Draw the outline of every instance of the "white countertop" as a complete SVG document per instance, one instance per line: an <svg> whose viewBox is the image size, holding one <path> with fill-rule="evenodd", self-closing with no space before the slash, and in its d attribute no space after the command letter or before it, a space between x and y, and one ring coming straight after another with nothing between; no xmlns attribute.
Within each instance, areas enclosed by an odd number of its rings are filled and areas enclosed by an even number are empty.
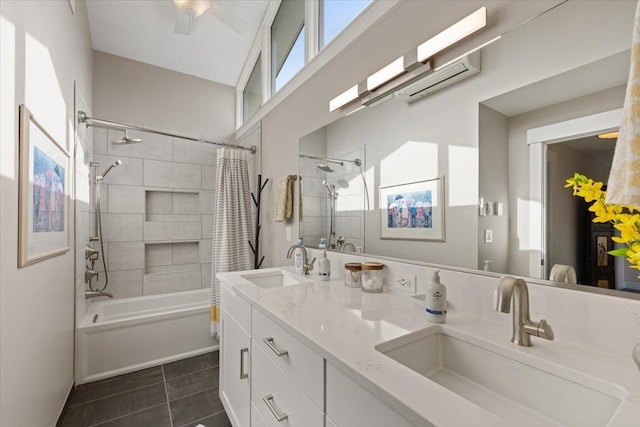
<svg viewBox="0 0 640 427"><path fill-rule="evenodd" d="M246 300L293 334L328 361L417 426L475 426L506 426L511 424L491 413L375 350L375 345L435 325L425 319L423 303L406 295L385 292L376 294L366 293L357 288L346 288L342 280L324 282L317 280L310 284L261 289L240 276L245 272L218 273L223 285L231 285L237 295ZM520 347L510 343L511 327L449 308L446 323L442 327L452 334L460 334L498 346L524 363L541 366L549 372L576 373L594 384L612 383L625 389L628 394L607 427L640 427L640 373L631 359L624 359L556 339L551 342L533 337L533 347ZM259 270L263 272L275 271L281 268Z"/></svg>

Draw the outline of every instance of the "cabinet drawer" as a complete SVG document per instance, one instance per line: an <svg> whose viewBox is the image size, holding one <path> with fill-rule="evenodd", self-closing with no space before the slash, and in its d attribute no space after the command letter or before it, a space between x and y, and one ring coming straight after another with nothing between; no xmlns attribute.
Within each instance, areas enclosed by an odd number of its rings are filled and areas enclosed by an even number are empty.
<svg viewBox="0 0 640 427"><path fill-rule="evenodd" d="M267 427L267 423L263 420L256 406L252 401L251 404L251 427Z"/></svg>
<svg viewBox="0 0 640 427"><path fill-rule="evenodd" d="M300 389L271 361L270 357L253 342L252 347L252 376L251 400L261 418L268 427L324 427L324 415ZM279 422L276 416L287 417Z"/></svg>
<svg viewBox="0 0 640 427"><path fill-rule="evenodd" d="M221 283L220 290L221 288L221 307L225 309L236 321L243 330L249 335L251 335L251 307L250 303L237 296L233 289Z"/></svg>
<svg viewBox="0 0 640 427"><path fill-rule="evenodd" d="M323 393L324 361L321 357L261 312L254 308L252 312L252 337L255 345L264 351L273 362L277 366L312 400L318 408L324 408Z"/></svg>
<svg viewBox="0 0 640 427"><path fill-rule="evenodd" d="M327 363L326 393L327 397L326 416L339 426L358 427L415 427L411 423L368 391L332 365Z"/></svg>

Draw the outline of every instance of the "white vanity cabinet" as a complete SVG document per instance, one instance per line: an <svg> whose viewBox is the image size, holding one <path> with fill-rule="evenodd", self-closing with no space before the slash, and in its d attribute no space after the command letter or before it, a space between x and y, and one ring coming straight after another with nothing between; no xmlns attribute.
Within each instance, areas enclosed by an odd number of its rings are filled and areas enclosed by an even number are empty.
<svg viewBox="0 0 640 427"><path fill-rule="evenodd" d="M237 296L231 289L221 285L221 330L220 363L220 379L219 394L230 420L235 427L250 427L250 402L251 378L250 374L251 358L250 350L251 344L250 332L251 320L251 305Z"/></svg>
<svg viewBox="0 0 640 427"><path fill-rule="evenodd" d="M326 366L326 405L327 427L333 423L340 427L415 427L411 423L364 388L335 367L327 361Z"/></svg>

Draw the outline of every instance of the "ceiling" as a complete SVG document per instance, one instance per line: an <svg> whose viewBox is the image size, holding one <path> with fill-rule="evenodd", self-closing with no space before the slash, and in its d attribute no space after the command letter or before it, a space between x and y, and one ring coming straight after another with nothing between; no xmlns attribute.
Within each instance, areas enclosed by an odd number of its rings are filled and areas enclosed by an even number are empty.
<svg viewBox="0 0 640 427"><path fill-rule="evenodd" d="M172 0L87 0L89 24L94 49L164 68L232 86L236 86L241 72L263 18L269 0L214 0L212 8L199 17L195 17L191 35L174 34L174 28L178 11ZM213 11L216 7L221 8L239 18L242 30L238 33L225 24Z"/></svg>

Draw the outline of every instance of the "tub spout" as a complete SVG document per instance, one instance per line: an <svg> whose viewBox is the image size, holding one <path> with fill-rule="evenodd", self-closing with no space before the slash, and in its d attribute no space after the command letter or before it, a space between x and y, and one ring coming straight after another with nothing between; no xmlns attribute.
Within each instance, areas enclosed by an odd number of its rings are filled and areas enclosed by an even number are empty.
<svg viewBox="0 0 640 427"><path fill-rule="evenodd" d="M85 298L88 299L98 297L105 296L109 298L113 298L113 294L112 294L108 292L100 291L87 291L89 290L85 291Z"/></svg>

